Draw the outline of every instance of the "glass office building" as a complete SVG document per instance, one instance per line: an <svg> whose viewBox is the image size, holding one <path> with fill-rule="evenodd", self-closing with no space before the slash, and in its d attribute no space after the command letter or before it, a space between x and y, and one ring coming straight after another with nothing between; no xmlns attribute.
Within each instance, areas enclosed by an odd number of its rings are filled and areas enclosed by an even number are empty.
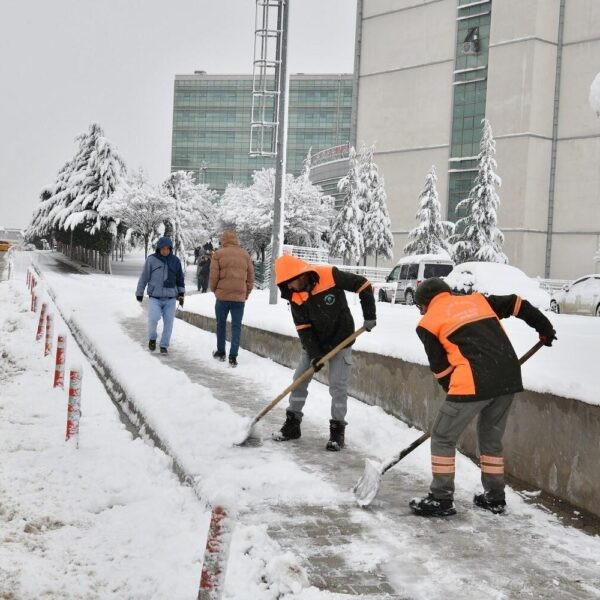
<svg viewBox="0 0 600 600"><path fill-rule="evenodd" d="M214 75L198 72L190 75L177 75L175 79L171 167L172 171L183 169L194 172L197 180L222 193L228 183L250 184L253 170L275 166L275 158L249 156L252 94L252 75ZM348 142L350 137L352 94L352 74L332 74L312 75L290 75L287 167L287 171L294 174L300 173L308 150L314 152Z"/></svg>

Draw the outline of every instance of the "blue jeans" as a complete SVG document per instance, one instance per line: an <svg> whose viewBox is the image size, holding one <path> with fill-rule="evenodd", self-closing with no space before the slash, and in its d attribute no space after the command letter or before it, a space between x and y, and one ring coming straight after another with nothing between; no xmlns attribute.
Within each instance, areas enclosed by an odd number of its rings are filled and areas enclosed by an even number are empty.
<svg viewBox="0 0 600 600"><path fill-rule="evenodd" d="M176 298L161 298L161 299L149 297L148 324L148 340L157 340L157 325L162 316L163 322L163 329L159 347L168 348L170 342L176 310Z"/></svg>
<svg viewBox="0 0 600 600"><path fill-rule="evenodd" d="M225 354L226 330L226 323L228 314L231 313L231 343L229 356L233 358L237 358L240 341L241 331L241 326L245 303L233 301L223 301L216 299L215 311L217 322L217 350L221 353Z"/></svg>

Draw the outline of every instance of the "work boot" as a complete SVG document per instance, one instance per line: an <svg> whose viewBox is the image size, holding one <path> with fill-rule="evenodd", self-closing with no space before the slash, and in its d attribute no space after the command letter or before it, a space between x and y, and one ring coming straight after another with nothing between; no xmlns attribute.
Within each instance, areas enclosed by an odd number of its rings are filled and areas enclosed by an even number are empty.
<svg viewBox="0 0 600 600"><path fill-rule="evenodd" d="M436 499L431 492L427 497L421 498L415 498L410 501L409 505L413 512L418 515L427 517L431 516L438 517L443 517L456 514L456 510L452 499Z"/></svg>
<svg viewBox="0 0 600 600"><path fill-rule="evenodd" d="M166 354L168 353L168 349L165 347L160 347L160 353L162 354Z"/></svg>
<svg viewBox="0 0 600 600"><path fill-rule="evenodd" d="M342 421L330 420L330 438L326 445L326 449L330 451L340 451L345 445L345 429L346 423Z"/></svg>
<svg viewBox="0 0 600 600"><path fill-rule="evenodd" d="M155 351L156 347L156 340L149 340L148 345L149 350L151 351Z"/></svg>
<svg viewBox="0 0 600 600"><path fill-rule="evenodd" d="M301 430L300 426L302 418L297 415L289 411L286 411L286 420L280 431L272 436L275 441L287 441L297 439L301 437Z"/></svg>
<svg viewBox="0 0 600 600"><path fill-rule="evenodd" d="M221 352L217 350L213 352L212 355L214 358L223 362L226 360L226 356L225 352Z"/></svg>
<svg viewBox="0 0 600 600"><path fill-rule="evenodd" d="M495 500L489 498L488 494L484 492L485 493L475 494L473 500L475 505L481 508L489 511L495 514L503 514L506 509L506 503L505 499Z"/></svg>
<svg viewBox="0 0 600 600"><path fill-rule="evenodd" d="M237 367L238 363L237 362L237 358L235 357L230 356L229 359L229 363L231 367Z"/></svg>

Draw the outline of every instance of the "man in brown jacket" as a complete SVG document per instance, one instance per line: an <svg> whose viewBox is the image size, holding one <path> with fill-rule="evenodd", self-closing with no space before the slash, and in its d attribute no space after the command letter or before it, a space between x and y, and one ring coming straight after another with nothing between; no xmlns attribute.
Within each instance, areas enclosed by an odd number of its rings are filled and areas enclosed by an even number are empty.
<svg viewBox="0 0 600 600"><path fill-rule="evenodd" d="M210 268L209 283L210 290L215 293L216 299L215 310L217 322L217 350L212 354L215 358L225 362L226 355L225 348L226 326L227 316L231 312L232 332L229 360L230 366L237 367L237 356L240 342L241 326L245 303L251 293L254 282L254 271L252 261L247 251L240 247L237 235L233 231L225 230L220 237L221 246L213 255Z"/></svg>

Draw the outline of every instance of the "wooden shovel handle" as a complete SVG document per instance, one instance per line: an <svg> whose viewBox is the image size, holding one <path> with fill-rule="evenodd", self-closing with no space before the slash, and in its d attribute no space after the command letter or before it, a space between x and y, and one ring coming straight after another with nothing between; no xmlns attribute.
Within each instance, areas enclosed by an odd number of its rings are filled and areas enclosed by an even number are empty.
<svg viewBox="0 0 600 600"><path fill-rule="evenodd" d="M429 432L425 432L409 446L404 449L397 455L385 464L382 470L382 474L388 470L403 459L403 458L414 450L429 438L431 434ZM522 365L540 349L544 346L543 342L539 341L519 359L519 364Z"/></svg>
<svg viewBox="0 0 600 600"><path fill-rule="evenodd" d="M284 398L291 392L300 386L300 384L313 374L315 371L313 365L295 380L272 401L259 412L253 420L253 425L261 419ZM336 355L339 351L346 347L367 329L363 326L356 331L341 342L326 354L318 361L317 365L323 365Z"/></svg>

